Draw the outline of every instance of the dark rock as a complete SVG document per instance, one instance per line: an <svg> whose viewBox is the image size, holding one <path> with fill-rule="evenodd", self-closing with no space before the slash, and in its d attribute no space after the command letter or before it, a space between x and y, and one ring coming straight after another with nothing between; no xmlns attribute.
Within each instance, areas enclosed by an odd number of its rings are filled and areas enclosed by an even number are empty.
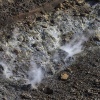
<svg viewBox="0 0 100 100"><path fill-rule="evenodd" d="M48 87L47 86L44 90L44 93L49 94L53 94L53 90Z"/></svg>
<svg viewBox="0 0 100 100"><path fill-rule="evenodd" d="M27 84L29 85L25 85L21 86L21 89L25 91L31 90L31 84Z"/></svg>
<svg viewBox="0 0 100 100"><path fill-rule="evenodd" d="M3 73L4 68L3 67L0 63L0 73L4 74Z"/></svg>
<svg viewBox="0 0 100 100"><path fill-rule="evenodd" d="M3 51L3 49L4 48L0 47L0 51Z"/></svg>

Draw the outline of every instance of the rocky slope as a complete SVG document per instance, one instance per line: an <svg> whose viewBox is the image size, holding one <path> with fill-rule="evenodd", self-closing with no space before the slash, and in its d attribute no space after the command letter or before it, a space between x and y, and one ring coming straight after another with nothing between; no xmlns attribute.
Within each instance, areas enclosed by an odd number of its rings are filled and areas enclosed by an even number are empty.
<svg viewBox="0 0 100 100"><path fill-rule="evenodd" d="M74 0L76 1L66 0L58 5L54 6L53 10L48 11L43 9L39 12L34 12L34 14L26 11L22 8L20 9L20 7L23 7L21 4L26 4L25 9L27 4L36 6L41 8L42 7L35 2L28 1L28 3L23 0L19 2L15 0L15 2L11 2L8 6L10 0L6 3L1 1L1 12L0 17L1 15L0 23L4 22L3 23L0 28L0 100L28 100L26 99L33 100L74 100L99 100L100 98L100 57L100 18L99 20L100 14L100 5L98 0L94 2L95 1ZM8 9L6 7L12 8L16 1L19 4L14 7L19 9L21 10L15 11L15 15L13 14L14 12ZM26 8L29 12L33 8L31 6ZM5 9L5 14L9 17L3 15L4 13ZM8 19L3 21L2 18ZM53 4L54 1L51 1L51 4ZM9 12L12 12L10 17ZM22 17L19 16L21 12ZM46 2L49 4L50 1ZM13 21L15 17L15 21ZM8 14L7 11L8 10Z"/></svg>

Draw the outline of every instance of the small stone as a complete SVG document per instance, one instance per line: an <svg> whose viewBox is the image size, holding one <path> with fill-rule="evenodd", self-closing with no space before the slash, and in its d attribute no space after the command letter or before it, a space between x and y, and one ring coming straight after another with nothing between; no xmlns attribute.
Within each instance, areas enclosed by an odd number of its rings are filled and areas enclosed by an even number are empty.
<svg viewBox="0 0 100 100"><path fill-rule="evenodd" d="M2 0L0 0L0 3L2 3Z"/></svg>
<svg viewBox="0 0 100 100"><path fill-rule="evenodd" d="M59 7L58 9L57 7L57 11L60 11Z"/></svg>
<svg viewBox="0 0 100 100"><path fill-rule="evenodd" d="M47 25L40 25L44 28L47 28Z"/></svg>
<svg viewBox="0 0 100 100"><path fill-rule="evenodd" d="M96 83L100 83L100 80L96 79L95 81Z"/></svg>
<svg viewBox="0 0 100 100"><path fill-rule="evenodd" d="M60 7L60 8L64 8L63 4L61 2Z"/></svg>
<svg viewBox="0 0 100 100"><path fill-rule="evenodd" d="M44 15L45 20L48 20L49 19L49 15L47 14Z"/></svg>
<svg viewBox="0 0 100 100"><path fill-rule="evenodd" d="M14 3L14 0L8 0L9 3Z"/></svg>
<svg viewBox="0 0 100 100"><path fill-rule="evenodd" d="M89 89L85 91L85 95L88 96L92 96L92 92L91 89Z"/></svg>
<svg viewBox="0 0 100 100"><path fill-rule="evenodd" d="M19 36L17 39L19 40L17 41L23 42L24 41L24 37L23 36Z"/></svg>
<svg viewBox="0 0 100 100"><path fill-rule="evenodd" d="M84 0L76 0L76 2L80 4L84 3Z"/></svg>
<svg viewBox="0 0 100 100"><path fill-rule="evenodd" d="M22 85L21 89L25 91L27 91L31 90L31 84L27 84L29 85Z"/></svg>
<svg viewBox="0 0 100 100"><path fill-rule="evenodd" d="M48 94L53 94L53 90L48 87L47 86L44 90L45 93Z"/></svg>
<svg viewBox="0 0 100 100"><path fill-rule="evenodd" d="M69 76L66 72L62 72L60 76L60 79L63 80L67 80Z"/></svg>
<svg viewBox="0 0 100 100"><path fill-rule="evenodd" d="M0 47L0 51L3 51L3 49L4 48Z"/></svg>
<svg viewBox="0 0 100 100"><path fill-rule="evenodd" d="M21 96L22 99L31 99L33 97L28 93L22 93Z"/></svg>
<svg viewBox="0 0 100 100"><path fill-rule="evenodd" d="M0 73L4 74L3 73L4 69L2 65L0 63Z"/></svg>
<svg viewBox="0 0 100 100"><path fill-rule="evenodd" d="M13 53L17 55L22 51L15 49L14 49L13 52Z"/></svg>
<svg viewBox="0 0 100 100"><path fill-rule="evenodd" d="M100 41L100 33L96 33L95 38Z"/></svg>
<svg viewBox="0 0 100 100"><path fill-rule="evenodd" d="M5 97L3 97L2 100L7 100L7 98Z"/></svg>

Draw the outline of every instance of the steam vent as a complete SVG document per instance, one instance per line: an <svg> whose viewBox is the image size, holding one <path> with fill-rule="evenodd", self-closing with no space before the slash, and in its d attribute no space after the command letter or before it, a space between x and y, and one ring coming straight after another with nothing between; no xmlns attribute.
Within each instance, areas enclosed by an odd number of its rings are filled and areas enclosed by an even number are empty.
<svg viewBox="0 0 100 100"><path fill-rule="evenodd" d="M0 100L100 100L100 0L0 0Z"/></svg>

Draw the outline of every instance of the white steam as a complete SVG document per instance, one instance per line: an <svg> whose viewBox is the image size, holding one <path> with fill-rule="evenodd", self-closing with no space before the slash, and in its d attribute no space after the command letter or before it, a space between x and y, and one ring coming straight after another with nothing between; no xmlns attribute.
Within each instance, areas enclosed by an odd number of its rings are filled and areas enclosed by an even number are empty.
<svg viewBox="0 0 100 100"><path fill-rule="evenodd" d="M74 56L74 55L79 53L82 52L83 43L88 40L87 39L87 38L83 36L85 35L79 36L75 35L73 39L68 43L65 45L60 47L60 49L61 49L68 53L68 56L66 57L70 57Z"/></svg>
<svg viewBox="0 0 100 100"><path fill-rule="evenodd" d="M28 73L28 78L27 83L32 85L32 88L37 88L37 87L41 82L44 77L44 74L41 68L38 68L36 63L34 62L36 61L31 60L30 62L31 66L30 71Z"/></svg>

